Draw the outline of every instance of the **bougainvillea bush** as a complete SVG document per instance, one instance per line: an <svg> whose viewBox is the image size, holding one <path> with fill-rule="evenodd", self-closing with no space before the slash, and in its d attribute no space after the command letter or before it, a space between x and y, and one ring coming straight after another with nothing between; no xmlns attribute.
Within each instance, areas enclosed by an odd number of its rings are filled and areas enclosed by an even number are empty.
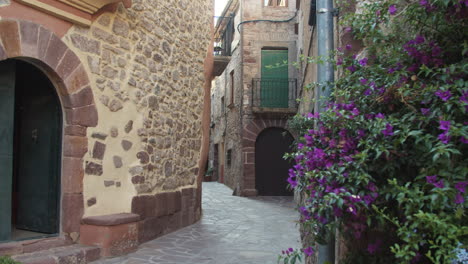
<svg viewBox="0 0 468 264"><path fill-rule="evenodd" d="M296 116L291 123L301 135L295 152L287 155L297 164L290 170L289 185L307 195L305 202L300 208L302 225L312 232L317 242L325 242L328 236L339 230L348 246L346 263L464 263L459 257L468 244L468 219L466 215L468 176L468 1L450 0L415 0L397 1L373 0L361 5L360 11L343 18L344 27L363 42L364 51L358 54L350 54L351 46L339 47L334 59L342 75L334 84L332 97L326 102L326 109L320 113ZM315 244L302 250L307 255L313 254ZM297 252L288 252L282 260L288 262Z"/></svg>

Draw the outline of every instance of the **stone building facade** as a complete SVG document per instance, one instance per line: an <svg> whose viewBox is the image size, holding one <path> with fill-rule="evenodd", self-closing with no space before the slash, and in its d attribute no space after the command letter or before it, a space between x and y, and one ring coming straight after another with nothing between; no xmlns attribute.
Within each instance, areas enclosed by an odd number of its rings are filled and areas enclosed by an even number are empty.
<svg viewBox="0 0 468 264"><path fill-rule="evenodd" d="M57 176L48 192L56 200L45 207L58 207L53 232L42 232L37 227L29 238L43 238L31 248L27 242L15 241L14 231L2 223L0 254L19 254L50 247L78 243L89 245L102 245L101 256L119 255L132 250L139 244L197 221L201 216L200 198L201 188L200 181L204 164L203 145L208 143L207 136L209 106L204 105L204 97L209 99L210 63L205 57L210 54L213 0L177 0L163 1L123 0L78 0L42 1L30 0L4 1L0 2L0 66L7 68L16 65L17 77L0 76L0 84L10 83L13 88L20 78L28 78L18 69L36 69L50 81L50 93L57 97L58 114L62 116L56 128L61 131L52 142L60 147L57 156L49 158L58 160L56 168ZM22 188L21 176L16 173L2 175L1 194L6 198L17 195L22 197L2 201L1 212L7 214L15 229L15 210L21 211L29 199L42 199L40 195L34 198L25 198L13 188ZM11 137L3 143L13 149L6 155L15 162L20 158L14 149L23 144L20 136ZM21 129L14 124L13 116L2 117L0 128L15 134ZM28 89L40 84L28 83L20 95L29 101ZM115 241L100 241L106 232L113 235ZM41 126L32 132L35 140L41 137ZM56 237L44 239L43 233L52 233ZM122 237L128 242L125 246Z"/></svg>
<svg viewBox="0 0 468 264"><path fill-rule="evenodd" d="M292 137L287 127L287 119L297 111L296 95L297 71L292 62L297 60L297 16L296 1L233 0L229 2L215 28L215 38L219 53L215 54L215 72L219 76L213 81L212 98L212 111L210 161L214 174L214 178L232 188L235 194L244 196L265 195L279 195L290 194L286 189L287 169L290 165L283 163L282 155L278 156L279 150L271 142L275 137L285 144L286 152ZM279 91L279 98L273 98L275 88ZM273 170L269 171L268 164L272 164ZM269 175L271 171L276 175ZM269 156L270 152L276 154ZM275 171L281 171L278 175Z"/></svg>

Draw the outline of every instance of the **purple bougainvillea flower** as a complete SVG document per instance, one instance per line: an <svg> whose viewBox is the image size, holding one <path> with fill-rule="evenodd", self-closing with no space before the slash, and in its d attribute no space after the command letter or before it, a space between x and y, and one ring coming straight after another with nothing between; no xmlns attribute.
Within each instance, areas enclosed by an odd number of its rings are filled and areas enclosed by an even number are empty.
<svg viewBox="0 0 468 264"><path fill-rule="evenodd" d="M397 11L396 5L390 5L388 10L390 14L391 15L395 15Z"/></svg>
<svg viewBox="0 0 468 264"><path fill-rule="evenodd" d="M380 119L384 119L385 117L385 115L381 113L378 113L375 117Z"/></svg>
<svg viewBox="0 0 468 264"><path fill-rule="evenodd" d="M436 97L437 96L445 102L446 101L451 98L452 95L450 91L447 91L439 90L435 92Z"/></svg>
<svg viewBox="0 0 468 264"><path fill-rule="evenodd" d="M464 103L468 103L468 90L464 90L462 93L462 96L460 97L460 101Z"/></svg>
<svg viewBox="0 0 468 264"><path fill-rule="evenodd" d="M367 249L369 253L373 255L374 254L378 251L382 243L383 242L379 239L374 243L370 243L369 242L368 247Z"/></svg>
<svg viewBox="0 0 468 264"><path fill-rule="evenodd" d="M297 182L293 177L289 177L287 181L288 181L288 182L291 186L291 187L295 188L297 186Z"/></svg>
<svg viewBox="0 0 468 264"><path fill-rule="evenodd" d="M353 65L350 66L346 68L351 72L355 72L356 71L356 67Z"/></svg>
<svg viewBox="0 0 468 264"><path fill-rule="evenodd" d="M395 68L389 68L387 72L390 74L394 73L396 70Z"/></svg>
<svg viewBox="0 0 468 264"><path fill-rule="evenodd" d="M449 136L447 132L445 132L443 133L438 135L438 138L442 143L447 144L449 143L451 137Z"/></svg>
<svg viewBox="0 0 468 264"><path fill-rule="evenodd" d="M360 60L359 59L359 64L362 66L366 66L368 61L368 58L364 58Z"/></svg>
<svg viewBox="0 0 468 264"><path fill-rule="evenodd" d="M366 134L364 130L362 129L358 129L358 133L357 131L359 137L361 138L365 136Z"/></svg>
<svg viewBox="0 0 468 264"><path fill-rule="evenodd" d="M320 114L318 113L313 113L315 114L311 113L308 113L307 116L307 118L319 118L320 116Z"/></svg>
<svg viewBox="0 0 468 264"><path fill-rule="evenodd" d="M430 113L430 108L422 108L420 109L423 115L428 116Z"/></svg>
<svg viewBox="0 0 468 264"><path fill-rule="evenodd" d="M440 181L433 183L433 185L437 188L444 188L444 184L442 180L438 180Z"/></svg>
<svg viewBox="0 0 468 264"><path fill-rule="evenodd" d="M419 3L421 6L426 6L428 3L428 1L426 0L420 0Z"/></svg>
<svg viewBox="0 0 468 264"><path fill-rule="evenodd" d="M444 131L449 131L450 129L451 122L449 121L440 120L439 123L439 129L443 130Z"/></svg>
<svg viewBox="0 0 468 264"><path fill-rule="evenodd" d="M351 50L352 49L352 45L350 44L348 44L345 46L346 50Z"/></svg>
<svg viewBox="0 0 468 264"><path fill-rule="evenodd" d="M461 181L463 182L459 182L455 184L455 189L456 189L461 193L465 193L466 186L468 185L468 181Z"/></svg>
<svg viewBox="0 0 468 264"><path fill-rule="evenodd" d="M368 80L366 79L360 79L360 83L364 85L367 84Z"/></svg>
<svg viewBox="0 0 468 264"><path fill-rule="evenodd" d="M421 35L417 35L415 39L414 40L415 44L421 44L425 42L425 37Z"/></svg>
<svg viewBox="0 0 468 264"><path fill-rule="evenodd" d="M308 247L304 249L303 248L304 253L308 256L310 256L314 254L314 249L313 251L312 247L308 246L310 247Z"/></svg>
<svg viewBox="0 0 468 264"><path fill-rule="evenodd" d="M389 122L388 124L387 122L386 127L383 131L382 129L382 132L386 137L394 135L393 128L393 127Z"/></svg>
<svg viewBox="0 0 468 264"><path fill-rule="evenodd" d="M357 108L355 108L350 112L355 116L359 115L360 112L359 111Z"/></svg>
<svg viewBox="0 0 468 264"><path fill-rule="evenodd" d="M461 142L465 144L468 144L468 139L463 136L461 136L460 139Z"/></svg>
<svg viewBox="0 0 468 264"><path fill-rule="evenodd" d="M457 204L463 204L464 202L464 198L462 194L461 193L457 193L455 197L455 201L453 201Z"/></svg>
<svg viewBox="0 0 468 264"><path fill-rule="evenodd" d="M336 65L342 65L343 63L343 59L342 58L338 58L337 63L336 61Z"/></svg>
<svg viewBox="0 0 468 264"><path fill-rule="evenodd" d="M430 184L432 184L436 183L437 179L437 175L434 175L430 176L426 176L426 182Z"/></svg>
<svg viewBox="0 0 468 264"><path fill-rule="evenodd" d="M370 89L366 89L363 94L366 96L368 96L372 94L372 90Z"/></svg>

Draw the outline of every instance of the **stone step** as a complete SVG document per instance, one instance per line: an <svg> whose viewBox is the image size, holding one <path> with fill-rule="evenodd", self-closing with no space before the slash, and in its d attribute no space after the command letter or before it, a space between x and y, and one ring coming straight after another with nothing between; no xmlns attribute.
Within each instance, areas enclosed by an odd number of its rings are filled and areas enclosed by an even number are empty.
<svg viewBox="0 0 468 264"><path fill-rule="evenodd" d="M17 261L23 264L85 264L96 260L100 258L100 248L96 247L92 247L79 245L70 245L72 246L59 247L51 249L36 252L13 256L12 258Z"/></svg>

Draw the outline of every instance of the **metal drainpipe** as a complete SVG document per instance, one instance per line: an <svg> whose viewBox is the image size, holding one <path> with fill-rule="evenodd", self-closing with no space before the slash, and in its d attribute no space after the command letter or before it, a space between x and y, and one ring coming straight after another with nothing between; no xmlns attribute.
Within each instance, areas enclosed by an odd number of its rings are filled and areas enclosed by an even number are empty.
<svg viewBox="0 0 468 264"><path fill-rule="evenodd" d="M334 15L335 11L333 5L333 0L317 0L316 11L317 9L317 36L318 56L321 58L329 58L334 48ZM334 81L334 65L330 62L326 61L317 65L317 80L319 87L316 92L315 112L321 112L325 110L327 100L330 96L331 92L331 85ZM335 261L335 249L334 234L328 234L329 236L327 244L319 244L318 249L318 264L333 264Z"/></svg>

